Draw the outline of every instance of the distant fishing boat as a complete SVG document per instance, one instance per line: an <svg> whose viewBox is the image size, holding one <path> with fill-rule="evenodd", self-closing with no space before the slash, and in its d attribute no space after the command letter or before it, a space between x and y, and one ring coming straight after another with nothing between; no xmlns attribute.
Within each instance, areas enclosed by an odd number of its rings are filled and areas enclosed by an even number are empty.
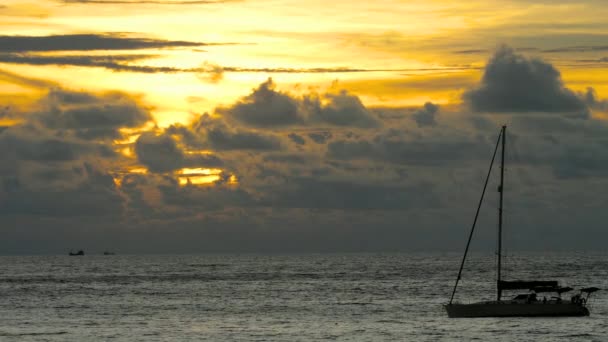
<svg viewBox="0 0 608 342"><path fill-rule="evenodd" d="M113 252L108 251L104 251L103 254L104 255L108 256L109 255L115 255L115 253Z"/></svg>
<svg viewBox="0 0 608 342"><path fill-rule="evenodd" d="M472 317L549 316L588 316L590 312L586 305L590 295L600 289L593 287L584 288L567 300L562 299L561 294L574 290L569 287L561 287L557 281L538 280L516 281L506 281L502 279L501 268L501 262L503 215L504 174L506 135L506 126L503 126L499 135L476 213L453 290L448 304L444 306L450 318ZM497 293L496 300L465 304L454 302L454 298L464 265L486 190L499 145L502 145L499 195L497 265ZM527 290L527 293L517 295L511 299L503 299L503 291L511 291L513 290ZM555 293L548 301L545 296L542 300L537 297L537 293Z"/></svg>
<svg viewBox="0 0 608 342"><path fill-rule="evenodd" d="M69 254L69 256L84 256L84 252L83 250L79 250L76 252L70 251Z"/></svg>

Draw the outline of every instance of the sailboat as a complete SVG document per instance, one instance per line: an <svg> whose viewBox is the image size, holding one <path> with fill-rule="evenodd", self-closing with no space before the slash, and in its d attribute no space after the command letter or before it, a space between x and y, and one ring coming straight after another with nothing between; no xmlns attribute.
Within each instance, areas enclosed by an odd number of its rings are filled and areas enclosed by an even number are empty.
<svg viewBox="0 0 608 342"><path fill-rule="evenodd" d="M473 223L453 290L448 304L444 305L449 318L474 317L519 317L588 316L590 312L586 304L591 294L599 290L596 286L581 289L569 299L562 299L562 294L574 290L569 287L561 287L557 281L547 280L523 280L509 281L503 280L501 270L502 258L501 254L502 250L503 206L506 133L506 126L502 126L498 138ZM499 193L497 263L496 300L466 304L454 302L454 298L461 276L475 227L483 201L494 162L496 158L499 147L501 145L501 161ZM529 291L526 293L517 295L509 299L503 299L503 292L512 290ZM539 300L537 293L552 293L556 294L548 299Z"/></svg>

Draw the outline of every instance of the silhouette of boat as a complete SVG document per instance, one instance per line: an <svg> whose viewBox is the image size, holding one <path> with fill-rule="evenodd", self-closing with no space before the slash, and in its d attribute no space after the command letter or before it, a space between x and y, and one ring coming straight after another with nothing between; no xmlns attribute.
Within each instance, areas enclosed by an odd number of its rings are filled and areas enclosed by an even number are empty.
<svg viewBox="0 0 608 342"><path fill-rule="evenodd" d="M569 287L561 287L557 281L537 280L519 281L506 281L502 279L501 268L501 262L503 215L504 174L506 135L506 126L503 126L499 135L478 206L453 290L448 304L444 305L449 318L474 317L501 317L520 316L524 317L541 316L588 316L590 313L586 305L590 295L600 289L593 287L584 288L567 300L562 300L561 294L574 290ZM468 304L454 303L454 298L464 265L486 190L499 145L502 146L501 156L499 196L497 251L497 295L495 301L485 301ZM527 290L528 293L517 295L511 299L503 299L503 291L512 291L514 290ZM548 301L545 296L542 301L537 297L537 293L555 293Z"/></svg>
<svg viewBox="0 0 608 342"><path fill-rule="evenodd" d="M69 256L84 256L84 252L83 250L79 250L76 252L70 251L69 254Z"/></svg>
<svg viewBox="0 0 608 342"><path fill-rule="evenodd" d="M108 251L104 251L103 254L104 255L108 256L109 255L115 255L115 253L113 252Z"/></svg>

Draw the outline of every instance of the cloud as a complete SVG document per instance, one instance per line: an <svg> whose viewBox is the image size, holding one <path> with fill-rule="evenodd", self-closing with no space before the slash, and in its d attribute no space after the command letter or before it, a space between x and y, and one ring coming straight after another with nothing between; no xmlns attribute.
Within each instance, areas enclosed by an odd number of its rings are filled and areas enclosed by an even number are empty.
<svg viewBox="0 0 608 342"><path fill-rule="evenodd" d="M163 128L153 127L150 110L140 98L117 92L98 93L54 88L28 108L8 107L1 115L22 120L16 125L0 129L0 223L8 228L4 245L12 251L62 249L76 241L82 226L88 226L82 247L91 250L117 240L126 253L141 250L152 252L216 251L311 250L324 249L328 251L416 248L423 243L427 248L448 249L452 240L462 237L458 228L470 224L470 212L476 203L501 123L509 123L508 153L509 217L522 234L536 242L549 236L562 246L572 246L571 239L545 233L557 226L585 222L577 233L604 241L602 208L607 198L599 189L608 185L608 127L599 113L582 120L552 112L507 112L499 117L490 113L471 114L466 107L428 103L413 107L387 109L367 107L352 91L341 91L292 93L278 89L269 79L234 103L210 114L194 115L191 122ZM576 95L589 108L602 110L605 102L591 89ZM194 177L212 174L220 179L203 185L184 182L188 175L182 168L192 168ZM532 207L533 224L521 223L516 213ZM488 222L495 222L495 212L487 209ZM513 244L514 248L526 246L527 240ZM591 246L581 241L575 248ZM477 90L489 85L482 80ZM131 240L123 243L126 233Z"/></svg>
<svg viewBox="0 0 608 342"><path fill-rule="evenodd" d="M4 178L4 187L0 191L0 217L30 216L59 217L84 217L88 216L99 217L121 217L123 208L124 200L118 191L112 177L105 172L96 168L90 164L86 163L76 167L60 176L65 180L71 179L70 183L64 182L60 187L35 187L18 177L10 178Z"/></svg>
<svg viewBox="0 0 608 342"><path fill-rule="evenodd" d="M201 138L205 142L203 146L218 150L276 150L281 149L281 140L272 134L261 133L251 130L231 127L222 119L218 118L214 118L207 114L203 114L192 123L192 131Z"/></svg>
<svg viewBox="0 0 608 342"><path fill-rule="evenodd" d="M410 140L399 138L395 139L388 134L375 137L372 141L366 140L339 140L329 143L327 153L328 158L343 160L368 160L407 165L441 165L456 164L473 160L479 160L485 157L484 148L490 148L488 142L471 139L452 137L448 140L443 141L438 139Z"/></svg>
<svg viewBox="0 0 608 342"><path fill-rule="evenodd" d="M430 102L425 103L423 108L418 110L414 112L412 116L419 127L430 126L434 126L437 124L436 117L439 112L439 106L434 104Z"/></svg>
<svg viewBox="0 0 608 342"><path fill-rule="evenodd" d="M458 50L453 52L453 53L458 54L477 54L486 53L489 51L486 49L468 49L466 50Z"/></svg>
<svg viewBox="0 0 608 342"><path fill-rule="evenodd" d="M358 97L343 90L337 93L327 93L321 96L315 93L306 94L301 98L276 90L274 82L269 78L249 95L241 99L231 106L216 109L217 112L236 122L249 126L261 128L303 125L328 124L338 126L365 128L374 128L380 126L380 121L362 103Z"/></svg>
<svg viewBox="0 0 608 342"><path fill-rule="evenodd" d="M49 65L70 66L93 67L99 67L119 72L159 73L167 73L188 72L191 70L171 67L164 67L146 66L127 64L132 62L139 61L144 59L158 57L155 55L124 55L102 56L91 56L87 55L75 56L51 56L22 53L17 54L13 53L0 53L0 62L5 63L35 65Z"/></svg>
<svg viewBox="0 0 608 342"><path fill-rule="evenodd" d="M42 102L44 106L40 112L32 114L31 119L35 120L50 129L61 131L69 131L81 138L86 139L121 138L120 128L136 128L152 121L151 115L147 109L138 103L131 97L124 93L118 92L109 92L101 94L93 94L56 88L51 90L47 96Z"/></svg>
<svg viewBox="0 0 608 342"><path fill-rule="evenodd" d="M500 46L486 66L480 86L464 93L463 97L471 106L474 111L481 112L495 112L499 113L510 112L522 113L529 112L557 112L572 113L578 115L587 115L587 106L574 92L564 86L560 73L557 69L550 64L536 58L528 58L518 54L508 46Z"/></svg>
<svg viewBox="0 0 608 342"><path fill-rule="evenodd" d="M441 69L437 68L429 69L413 69L409 68L405 69L373 69L346 67L328 67L306 68L286 68L280 67L258 68L227 66L220 65L206 61L197 71L201 73L201 78L214 82L220 81L223 77L223 74L227 72L236 73L291 73L289 74L298 73L358 73L381 72L421 71L430 70L443 70L448 71L454 69Z"/></svg>
<svg viewBox="0 0 608 342"><path fill-rule="evenodd" d="M427 208L435 203L437 199L431 184L422 183L414 186L403 186L392 184L384 184L337 180L326 180L309 177L296 177L289 180L293 187L281 189L270 205L278 207L322 209L371 210L396 210L411 209L415 207L423 207Z"/></svg>
<svg viewBox="0 0 608 342"><path fill-rule="evenodd" d="M199 211L200 210L208 211L221 210L227 207L231 207L247 208L255 205L256 201L247 191L220 183L205 187L187 186L179 186L175 180L159 186L163 202L167 205L176 206L182 209Z"/></svg>
<svg viewBox="0 0 608 342"><path fill-rule="evenodd" d="M121 50L154 49L185 47L195 47L213 45L225 45L234 43L209 43L185 41L173 40L166 40L138 37L130 37L122 34L112 33L105 34L75 34L61 35L39 36L0 36L0 52L13 53L33 52L56 51L83 51L106 50Z"/></svg>
<svg viewBox="0 0 608 342"><path fill-rule="evenodd" d="M583 97L585 101L590 108L602 111L608 111L608 100L600 100L598 97L597 93L594 88L590 87L588 87L586 92Z"/></svg>
<svg viewBox="0 0 608 342"><path fill-rule="evenodd" d="M0 168L0 217L40 216L51 217L69 217L74 218L88 216L121 217L124 201L108 169L108 165L122 162L110 140L84 138L81 133L83 129L94 128L94 123L105 123L98 118L115 118L107 128L114 133L122 127L134 127L150 119L145 109L121 108L120 112L115 105L121 103L137 107L135 100L126 98L125 94L102 95L91 93L54 89L36 104L32 105L31 111L19 112L19 122L6 128L0 132L0 152L3 156L3 162ZM85 108L95 108L105 102L109 107L102 110L88 112ZM120 117L120 113L124 113L126 118Z"/></svg>
<svg viewBox="0 0 608 342"><path fill-rule="evenodd" d="M209 168L222 166L223 162L216 156L212 154L203 154L189 155L185 154L182 148L180 148L174 138L170 135L165 133L159 134L152 132L145 132L139 136L135 144L135 153L139 162L144 165L152 172L165 173L188 167L200 167Z"/></svg>
<svg viewBox="0 0 608 342"><path fill-rule="evenodd" d="M281 148L281 144L279 139L268 135L260 134L253 132L242 131L236 130L234 131L221 126L217 126L206 130L207 139L212 148L218 150L276 150Z"/></svg>
<svg viewBox="0 0 608 342"><path fill-rule="evenodd" d="M604 51L608 51L608 45L582 45L580 46L561 47L557 48L549 49L542 50L542 52L547 53L554 53L571 52L569 53L576 52L591 52Z"/></svg>
<svg viewBox="0 0 608 342"><path fill-rule="evenodd" d="M318 144L325 144L332 137L332 133L328 131L320 131L318 132L314 132L308 133L308 137Z"/></svg>
<svg viewBox="0 0 608 342"><path fill-rule="evenodd" d="M137 55L133 54L101 56L95 55L74 55L52 56L27 52L21 52L17 53L5 52L0 47L0 63L35 65L47 65L97 67L119 72L154 73L195 73L200 80L216 84L222 80L225 72L240 73L352 73L364 73L384 71L403 71L407 69L389 70L361 69L341 67L333 68L260 68L226 67L206 62L200 68L182 68L170 66L160 66L136 65L131 63L158 57L158 55ZM229 45L234 43L202 44L200 45Z"/></svg>
<svg viewBox="0 0 608 342"><path fill-rule="evenodd" d="M375 128L380 126L380 122L363 104L358 97L349 93L345 90L342 90L336 94L329 93L325 95L326 103L323 104L318 97L314 96L305 97L303 102L306 109L312 122L328 123L338 126L347 126L363 128Z"/></svg>
<svg viewBox="0 0 608 342"><path fill-rule="evenodd" d="M218 108L218 113L225 115L235 120L250 126L259 127L282 126L297 124L303 121L302 113L298 109L298 102L287 94L275 90L275 85L270 77L267 81L262 83L249 95L243 98L231 106L226 108Z"/></svg>
<svg viewBox="0 0 608 342"><path fill-rule="evenodd" d="M54 162L59 162L74 161L79 159L83 156L91 155L95 155L106 158L114 156L113 150L102 144L86 143L72 139L60 138L48 134L44 136L44 132L25 132L25 128L15 127L9 127L3 131L0 137L0 150L2 151L6 161L11 160L15 162L21 161Z"/></svg>
<svg viewBox="0 0 608 342"><path fill-rule="evenodd" d="M59 85L52 81L28 77L4 70L0 69L0 80L8 82L8 83L20 85L32 88L45 89L55 87L59 87Z"/></svg>
<svg viewBox="0 0 608 342"><path fill-rule="evenodd" d="M301 136L295 133L290 133L288 136L288 138L298 145L304 145L306 144L306 140Z"/></svg>

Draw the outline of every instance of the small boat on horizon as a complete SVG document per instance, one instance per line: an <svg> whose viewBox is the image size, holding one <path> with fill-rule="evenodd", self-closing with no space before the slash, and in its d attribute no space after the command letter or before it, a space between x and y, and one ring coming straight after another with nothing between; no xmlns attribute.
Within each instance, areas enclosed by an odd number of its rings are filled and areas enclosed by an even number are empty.
<svg viewBox="0 0 608 342"><path fill-rule="evenodd" d="M103 252L103 255L107 256L110 255L115 255L115 252L107 251L107 250Z"/></svg>
<svg viewBox="0 0 608 342"><path fill-rule="evenodd" d="M449 318L500 317L544 317L567 316L587 316L591 313L586 305L591 294L599 290L595 287L582 288L568 300L562 300L562 294L574 290L570 287L561 287L557 281L545 280L506 281L502 279L501 269L502 255L503 203L506 126L502 126L490 165L464 253L454 287L448 304L444 305ZM455 303L454 298L462 272L488 183L497 152L500 145L502 146L500 172L500 184L498 188L499 196L497 250L497 278L496 287L497 291L496 300L484 301L469 304ZM510 299L503 299L503 291L525 290L529 292L523 294L519 294ZM556 294L548 299L544 296L542 300L536 295L540 293L549 293Z"/></svg>
<svg viewBox="0 0 608 342"><path fill-rule="evenodd" d="M71 251L69 252L69 256L84 256L84 252L82 249L75 252Z"/></svg>

